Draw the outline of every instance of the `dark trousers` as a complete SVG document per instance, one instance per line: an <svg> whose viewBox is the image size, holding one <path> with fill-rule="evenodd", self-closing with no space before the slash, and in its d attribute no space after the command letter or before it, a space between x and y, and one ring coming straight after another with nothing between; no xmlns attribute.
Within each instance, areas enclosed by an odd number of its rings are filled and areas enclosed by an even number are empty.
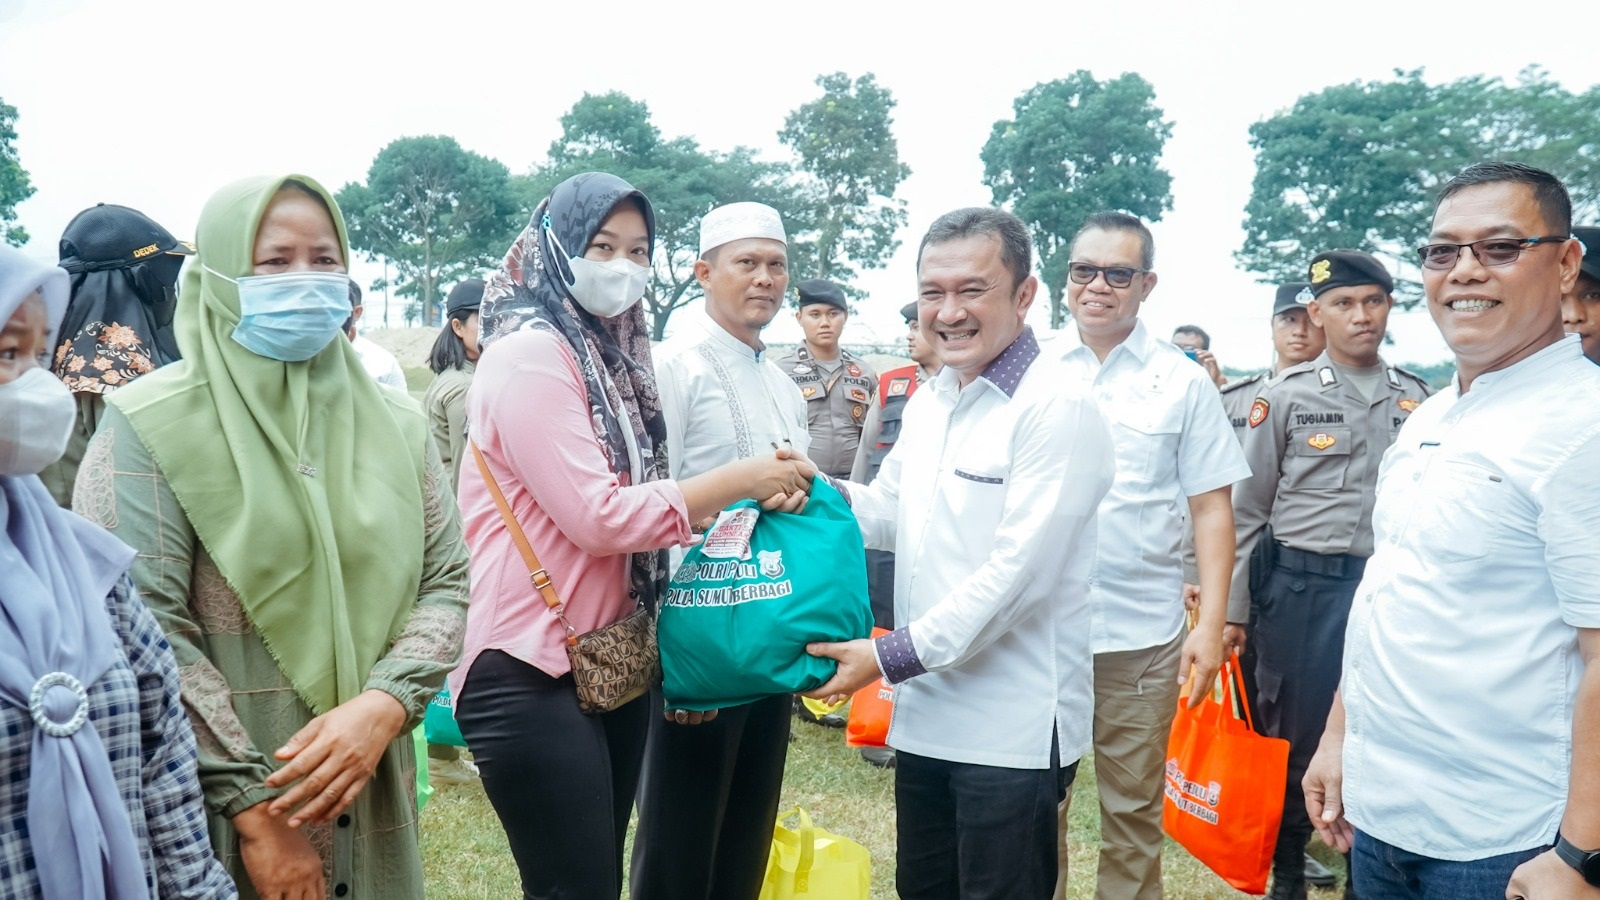
<svg viewBox="0 0 1600 900"><path fill-rule="evenodd" d="M640 698L610 713L589 716L580 712L571 675L556 678L501 651L490 650L475 659L456 705L456 719L479 767L484 789L504 828L520 872L525 900L613 900L620 896L623 875L622 856L630 810L637 785L652 707L649 698Z"/></svg>
<svg viewBox="0 0 1600 900"><path fill-rule="evenodd" d="M653 716L639 798L639 823L632 857L630 887L632 900L755 900L760 893L772 845L789 736L792 702L789 695L778 695L745 705L721 710L714 721L696 726L665 721L658 712ZM652 692L652 710L665 708L661 694Z"/></svg>
<svg viewBox="0 0 1600 900"><path fill-rule="evenodd" d="M894 630L894 604L895 558L894 552L868 549L866 553L867 583L870 603L875 626L887 630Z"/></svg>
<svg viewBox="0 0 1600 900"><path fill-rule="evenodd" d="M1054 891L1058 867L1056 845L1058 808L1076 774L1077 762L1063 768L1055 764L1057 752L1053 749L1049 769L1015 769L944 761L898 751L895 784L897 831L896 887L901 900L1049 900Z"/></svg>
<svg viewBox="0 0 1600 900"><path fill-rule="evenodd" d="M1322 735L1340 679L1345 629L1352 601L1360 580L1359 569L1337 577L1293 569L1280 564L1273 568L1256 599L1260 610L1251 637L1256 647L1257 723L1266 734L1290 740L1290 752L1282 818L1273 868L1277 876L1297 881L1303 878L1303 851L1312 831L1301 783Z"/></svg>
<svg viewBox="0 0 1600 900"><path fill-rule="evenodd" d="M1362 900L1502 900L1511 875L1519 865L1549 849L1545 846L1471 861L1451 861L1432 858L1400 849L1358 830L1355 835L1350 858L1353 883Z"/></svg>

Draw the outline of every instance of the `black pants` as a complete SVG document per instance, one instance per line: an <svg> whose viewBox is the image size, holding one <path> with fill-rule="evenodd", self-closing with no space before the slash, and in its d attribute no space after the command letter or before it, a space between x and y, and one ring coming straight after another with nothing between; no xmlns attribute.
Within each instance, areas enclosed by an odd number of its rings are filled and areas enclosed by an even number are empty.
<svg viewBox="0 0 1600 900"><path fill-rule="evenodd" d="M678 725L653 715L639 799L639 824L633 852L630 885L631 900L756 900L760 892L773 838L788 743L792 702L789 695L779 695L741 706L721 710L714 721L699 725ZM652 693L652 709L659 710L665 705L660 693Z"/></svg>
<svg viewBox="0 0 1600 900"><path fill-rule="evenodd" d="M1053 894L1058 872L1057 849L1058 807L1077 772L1077 761L1063 769L1054 763L1058 753L1053 749L1049 769L1016 769L952 762L898 752L895 785L897 829L896 887L901 900L1049 900Z"/></svg>
<svg viewBox="0 0 1600 900"><path fill-rule="evenodd" d="M868 549L866 553L867 582L870 603L875 627L894 630L894 604L895 558L894 552Z"/></svg>
<svg viewBox="0 0 1600 900"><path fill-rule="evenodd" d="M490 649L474 661L455 709L457 721L478 765L486 793L502 823L520 872L525 900L616 900L621 894L624 837L640 771L652 705L646 696L607 714L581 714L570 674L557 679L503 652Z"/></svg>
<svg viewBox="0 0 1600 900"><path fill-rule="evenodd" d="M1303 870L1303 850L1313 828L1306 810L1301 782L1323 732L1340 679L1346 622L1360 578L1359 572L1339 577L1292 570L1281 565L1273 568L1257 599L1260 612L1251 637L1257 648L1255 671L1258 699L1258 724L1266 734L1290 740L1290 751L1283 812L1275 857L1275 869L1288 878Z"/></svg>

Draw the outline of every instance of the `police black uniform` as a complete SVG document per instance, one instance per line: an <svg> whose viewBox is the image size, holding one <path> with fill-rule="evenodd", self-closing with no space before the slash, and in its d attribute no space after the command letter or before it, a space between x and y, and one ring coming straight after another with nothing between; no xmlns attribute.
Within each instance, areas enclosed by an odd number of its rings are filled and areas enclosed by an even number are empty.
<svg viewBox="0 0 1600 900"><path fill-rule="evenodd" d="M821 471L835 478L847 478L855 459L867 410L877 389L877 377L865 362L841 348L838 368L830 370L815 360L803 342L796 350L775 360L776 365L795 382L806 402L811 457ZM844 294L836 285L821 278L801 282L798 287L801 308L818 302L846 310Z"/></svg>
<svg viewBox="0 0 1600 900"><path fill-rule="evenodd" d="M1339 681L1345 625L1352 600L1373 547L1371 516L1380 462L1408 415L1432 392L1422 378L1386 363L1370 400L1324 352L1314 360L1287 368L1267 384L1250 408L1243 445L1253 476L1233 487L1238 551L1227 620L1241 623L1250 616L1250 554L1267 526L1273 542L1264 547L1251 638L1256 650L1257 718L1267 733L1291 741L1290 761L1275 874L1297 882L1311 828L1299 785L1320 737ZM1332 251L1313 260L1312 291L1317 297L1336 287L1374 284L1392 292L1392 280L1374 257L1351 251Z"/></svg>

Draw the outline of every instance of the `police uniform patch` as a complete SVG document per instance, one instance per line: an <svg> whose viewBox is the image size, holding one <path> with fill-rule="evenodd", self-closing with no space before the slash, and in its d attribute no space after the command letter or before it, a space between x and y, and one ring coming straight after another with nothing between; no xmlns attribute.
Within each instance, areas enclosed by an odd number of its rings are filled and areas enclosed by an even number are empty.
<svg viewBox="0 0 1600 900"><path fill-rule="evenodd" d="M1408 413L1415 411L1420 405L1419 401L1409 398L1403 398L1397 401L1400 408Z"/></svg>
<svg viewBox="0 0 1600 900"><path fill-rule="evenodd" d="M1318 374L1319 380L1322 386L1326 386L1333 385L1337 380L1333 369L1326 366L1318 370Z"/></svg>
<svg viewBox="0 0 1600 900"><path fill-rule="evenodd" d="M1248 423L1251 428L1257 427L1265 421L1268 415L1269 409L1269 403L1263 398L1258 397L1254 402L1251 407L1248 418Z"/></svg>
<svg viewBox="0 0 1600 900"><path fill-rule="evenodd" d="M850 399L858 403L866 403L868 399L868 395L865 389L851 386L848 392Z"/></svg>
<svg viewBox="0 0 1600 900"><path fill-rule="evenodd" d="M858 365L853 363L848 365L847 370L848 374L853 377L859 377L862 375L862 371Z"/></svg>
<svg viewBox="0 0 1600 900"><path fill-rule="evenodd" d="M817 393L817 388L814 386L807 386L802 388L802 396L807 399L809 399Z"/></svg>
<svg viewBox="0 0 1600 900"><path fill-rule="evenodd" d="M803 363L796 364L792 370L793 373L801 375L808 374L812 371L810 367Z"/></svg>
<svg viewBox="0 0 1600 900"><path fill-rule="evenodd" d="M859 404L855 404L852 408L852 417L857 420L862 420L865 410L863 405Z"/></svg>
<svg viewBox="0 0 1600 900"><path fill-rule="evenodd" d="M889 396L901 396L907 393L911 380L910 378L896 378L891 380L887 392Z"/></svg>
<svg viewBox="0 0 1600 900"><path fill-rule="evenodd" d="M1319 284L1328 280L1331 276L1331 260L1323 259L1325 260L1319 260L1310 268L1310 282L1313 284Z"/></svg>
<svg viewBox="0 0 1600 900"><path fill-rule="evenodd" d="M1307 443L1315 449L1323 451L1334 445L1337 439L1326 433L1319 432L1307 439Z"/></svg>

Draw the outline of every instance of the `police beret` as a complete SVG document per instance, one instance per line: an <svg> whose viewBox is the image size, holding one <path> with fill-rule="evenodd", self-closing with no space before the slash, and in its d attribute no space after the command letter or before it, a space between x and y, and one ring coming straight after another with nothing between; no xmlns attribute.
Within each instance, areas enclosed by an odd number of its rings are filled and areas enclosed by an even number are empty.
<svg viewBox="0 0 1600 900"><path fill-rule="evenodd" d="M907 304L901 308L900 313L905 320L909 323L918 320L918 314L917 303L914 301Z"/></svg>
<svg viewBox="0 0 1600 900"><path fill-rule="evenodd" d="M1572 228L1573 235L1582 242L1584 249L1581 266L1582 273L1592 278L1600 280L1600 227L1589 226Z"/></svg>
<svg viewBox="0 0 1600 900"><path fill-rule="evenodd" d="M1360 251L1348 250L1335 250L1318 254L1310 264L1308 278L1314 298L1334 288L1357 285L1377 285L1390 294L1393 289L1393 279L1381 263L1371 255Z"/></svg>
<svg viewBox="0 0 1600 900"><path fill-rule="evenodd" d="M1308 282L1289 282L1280 285L1277 289L1272 308L1271 315L1275 316L1288 310L1295 309L1304 309L1313 296Z"/></svg>
<svg viewBox="0 0 1600 900"><path fill-rule="evenodd" d="M799 297L799 306L803 308L813 304L824 304L844 310L848 309L845 297L841 288L831 281L824 279L810 279L798 283L796 287Z"/></svg>

